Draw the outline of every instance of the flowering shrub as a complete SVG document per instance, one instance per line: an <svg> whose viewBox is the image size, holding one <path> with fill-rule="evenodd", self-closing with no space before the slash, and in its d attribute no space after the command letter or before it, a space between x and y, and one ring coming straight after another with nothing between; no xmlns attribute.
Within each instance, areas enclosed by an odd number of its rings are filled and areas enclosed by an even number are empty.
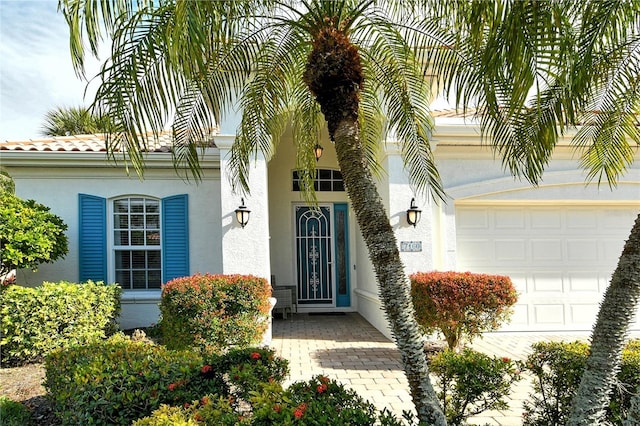
<svg viewBox="0 0 640 426"><path fill-rule="evenodd" d="M232 389L235 397L247 400L251 392L258 391L263 383L270 382L282 383L288 374L288 361L280 357L276 356L274 350L267 348L245 348L241 349L233 349L223 355L211 356L205 361L213 370L227 372L226 378Z"/></svg>
<svg viewBox="0 0 640 426"><path fill-rule="evenodd" d="M254 412L252 425L266 426L275 424L280 425L292 424L297 425L365 425L383 424L389 426L403 424L389 413L379 413L372 404L364 400L354 391L346 388L342 385L323 376L316 376L306 382L296 382L283 392L279 393L272 388L265 387L262 393L256 393L251 400Z"/></svg>
<svg viewBox="0 0 640 426"><path fill-rule="evenodd" d="M247 425L261 426L286 425L301 425L364 426L368 425L399 426L403 424L386 410L381 413L377 412L373 405L365 401L354 392L322 376L316 376L310 381L296 383L284 391L279 383L273 381L262 384L260 391L252 392L249 406L242 407L233 400L228 398L208 396L193 402L187 406L175 407L163 406L149 417L135 422L133 426L153 426L186 425L224 426Z"/></svg>
<svg viewBox="0 0 640 426"><path fill-rule="evenodd" d="M460 353L449 350L440 353L431 359L431 371L435 376L439 390L438 395L449 425L463 425L468 417L477 415L487 410L506 409L508 405L504 398L509 395L512 384L520 380L520 373L515 362L506 357L491 357L467 348Z"/></svg>
<svg viewBox="0 0 640 426"><path fill-rule="evenodd" d="M54 410L64 425L94 424L109 425L130 424L135 419L149 414L163 403L180 405L210 393L227 394L228 390L220 372L203 372L203 360L199 354L192 352L171 351L163 347L141 342L135 342L121 335L117 335L108 340L52 352L46 359L45 366L46 374L45 385Z"/></svg>
<svg viewBox="0 0 640 426"><path fill-rule="evenodd" d="M450 349L455 349L463 337L470 339L484 332L497 329L504 322L508 320L512 312L511 307L517 300L517 293L509 277L503 276L453 272L431 272L429 273L417 273L410 276L412 298L417 322L425 333L441 332L445 338Z"/></svg>
<svg viewBox="0 0 640 426"><path fill-rule="evenodd" d="M45 355L57 348L64 348L80 344L85 344L113 333L116 319L120 310L120 290L118 286L89 281L82 284L65 282L51 283L46 282L37 287L24 287L16 285L9 286L0 293L0 342L2 349L2 363L17 364L42 360Z"/></svg>
<svg viewBox="0 0 640 426"><path fill-rule="evenodd" d="M533 386L533 391L529 396L529 400L524 402L524 425L566 424L570 413L571 403L579 385L589 352L589 344L582 342L540 342L532 345L533 351L526 360L525 367L534 377ZM623 350L620 369L617 375L618 384L611 390L610 403L606 412L607 424L615 424L620 425L626 417L631 405L631 400L640 382L640 341L634 340L629 342Z"/></svg>
<svg viewBox="0 0 640 426"><path fill-rule="evenodd" d="M241 399L260 387L259 382L269 382L279 386L288 373L288 361L274 355L272 348L249 348L234 350L222 355L210 354L205 358L200 353L191 351L174 351L142 341L134 341L120 333L105 341L54 352L47 357L45 366L46 372L45 386L52 401L53 408L64 424L70 425L87 424L131 424L132 421L150 414L164 404L178 406L190 412L195 400L200 406L211 400L215 401L217 408L206 418L231 410L234 414ZM162 416L168 425L171 418L183 416L179 410L162 408ZM230 408L225 410L220 401L224 401Z"/></svg>
<svg viewBox="0 0 640 426"><path fill-rule="evenodd" d="M247 346L259 343L267 327L267 319L270 307L271 287L265 279L243 275L197 275L172 280L163 287L160 309L162 314L160 325L164 344L171 349L183 349L194 347L211 352L221 351L231 346Z"/></svg>

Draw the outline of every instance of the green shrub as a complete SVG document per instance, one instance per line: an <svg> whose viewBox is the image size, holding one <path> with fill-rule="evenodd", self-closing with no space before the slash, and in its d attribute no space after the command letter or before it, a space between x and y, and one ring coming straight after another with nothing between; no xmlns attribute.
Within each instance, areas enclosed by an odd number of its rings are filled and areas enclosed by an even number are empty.
<svg viewBox="0 0 640 426"><path fill-rule="evenodd" d="M45 282L40 286L31 288L14 285L9 286L0 293L0 328L3 363L16 364L41 360L43 356L55 349L85 344L93 340L106 337L114 331L116 318L120 310L120 288L115 285L106 285L89 281L80 285L68 282L50 283Z"/></svg>
<svg viewBox="0 0 640 426"><path fill-rule="evenodd" d="M163 289L160 307L162 315L160 324L164 344L171 349L183 349L194 347L208 351L221 351L232 346L248 346L259 343L267 327L267 320L270 307L269 300L271 293L271 287L265 279L242 275L212 275L208 274L179 278L168 282Z"/></svg>
<svg viewBox="0 0 640 426"><path fill-rule="evenodd" d="M197 425L220 426L227 426L250 425L251 421L250 413L242 413L238 410L238 406L231 398L214 395L210 396L208 395L190 404L178 407L174 406L163 405L150 416L139 420L133 423L133 426L193 426Z"/></svg>
<svg viewBox="0 0 640 426"><path fill-rule="evenodd" d="M135 342L121 335L116 335L108 340L77 347L52 352L46 359L45 367L46 373L45 385L54 410L65 425L92 424L110 425L129 424L134 420L149 414L163 404L183 404L210 393L226 394L228 390L222 379L222 373L205 369L200 354L184 351L172 351L163 347L141 342Z"/></svg>
<svg viewBox="0 0 640 426"><path fill-rule="evenodd" d="M30 412L24 405L19 402L14 401L5 396L0 395L0 423L4 426L28 426L33 424Z"/></svg>
<svg viewBox="0 0 640 426"><path fill-rule="evenodd" d="M0 278L5 276L14 269L23 268L35 269L40 263L50 263L65 256L68 250L68 241L66 235L67 225L57 216L49 212L50 208L31 200L23 200L8 191L0 191Z"/></svg>
<svg viewBox="0 0 640 426"><path fill-rule="evenodd" d="M512 384L520 380L520 373L513 361L505 357L500 358L488 356L470 349L466 349L459 353L449 350L439 353L431 359L431 372L435 375L437 384L440 390L438 395L449 425L463 425L467 418L481 413L487 410L499 410L509 408L504 398L509 395Z"/></svg>
<svg viewBox="0 0 640 426"><path fill-rule="evenodd" d="M216 396L207 396L193 402L187 406L177 407L165 406L154 412L152 416L137 421L133 426L158 426L181 425L229 426L242 425L267 426L278 425L301 425L364 426L368 425L399 426L403 424L387 411L377 412L374 406L364 400L353 391L346 389L341 385L322 376L316 376L311 381L294 383L284 392L280 384L273 382L263 383L260 390L251 393L250 406L242 407L232 399Z"/></svg>
<svg viewBox="0 0 640 426"><path fill-rule="evenodd" d="M540 342L532 345L533 351L526 360L525 367L534 377L533 386L533 392L529 395L529 400L524 402L524 425L561 425L567 422L573 398L579 385L589 353L589 344L577 341L575 342ZM640 382L640 341L634 340L629 342L623 350L620 369L617 375L617 383L611 391L611 401L606 413L607 422L611 424L622 424L631 405L631 400Z"/></svg>
<svg viewBox="0 0 640 426"><path fill-rule="evenodd" d="M511 307L517 300L517 293L509 277L503 276L453 272L431 272L429 273L417 273L410 276L412 298L417 322L425 333L440 332L445 338L450 349L454 350L464 336L470 340L484 332L498 329L500 325L509 319L512 312Z"/></svg>
<svg viewBox="0 0 640 426"><path fill-rule="evenodd" d="M128 424L159 409L166 422L157 424L183 424L169 422L182 415L173 409L160 408L163 404L182 406L198 400L206 394L213 399L221 398L232 401L234 410L240 400L259 388L261 382L281 383L288 374L288 361L276 356L271 348L248 348L231 351L222 355L210 354L203 358L201 353L190 351L176 351L142 341L134 341L119 333L108 340L66 350L55 351L48 356L45 363L46 375L45 385L56 413L66 425L87 424Z"/></svg>
<svg viewBox="0 0 640 426"><path fill-rule="evenodd" d="M235 397L247 400L250 393L259 390L262 384L268 382L282 383L289 373L288 360L276 356L274 350L269 348L242 348L231 350L223 355L214 355L204 360L216 371L220 371L228 373L226 378L232 389Z"/></svg>

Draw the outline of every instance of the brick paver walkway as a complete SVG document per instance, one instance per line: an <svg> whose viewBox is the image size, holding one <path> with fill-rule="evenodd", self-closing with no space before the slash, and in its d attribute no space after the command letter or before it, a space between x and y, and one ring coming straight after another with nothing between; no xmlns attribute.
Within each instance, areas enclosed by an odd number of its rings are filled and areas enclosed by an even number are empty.
<svg viewBox="0 0 640 426"><path fill-rule="evenodd" d="M286 384L296 381L307 380L319 373L338 381L353 389L380 409L386 407L400 415L402 411L413 409L399 354L394 344L385 337L358 314L350 313L343 315L318 315L296 314L286 320L274 318L272 346L279 354L290 361L290 377ZM588 339L588 333L539 334L535 333L490 333L474 342L473 348L490 355L505 356L515 359L524 359L530 352L531 344L537 341L560 340L570 341ZM503 412L486 412L470 420L475 424L513 426L521 425L522 403L528 396L530 384L528 380L523 380L515 386L509 398L510 410Z"/></svg>

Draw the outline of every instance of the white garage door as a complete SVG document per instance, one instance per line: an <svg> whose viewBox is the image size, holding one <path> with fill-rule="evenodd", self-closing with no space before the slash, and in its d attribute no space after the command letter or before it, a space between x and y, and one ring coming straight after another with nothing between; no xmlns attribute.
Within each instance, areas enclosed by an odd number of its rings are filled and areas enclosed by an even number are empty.
<svg viewBox="0 0 640 426"><path fill-rule="evenodd" d="M502 329L515 331L554 330L590 330L593 326L601 299L635 219L640 211L639 207L518 205L456 205L457 249L457 270L509 275L520 294L511 323ZM638 328L638 321L633 328Z"/></svg>

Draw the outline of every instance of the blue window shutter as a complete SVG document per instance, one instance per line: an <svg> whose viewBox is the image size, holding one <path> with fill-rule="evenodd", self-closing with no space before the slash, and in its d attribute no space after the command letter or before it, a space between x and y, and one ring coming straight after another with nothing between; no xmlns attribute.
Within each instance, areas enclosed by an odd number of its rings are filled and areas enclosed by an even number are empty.
<svg viewBox="0 0 640 426"><path fill-rule="evenodd" d="M163 283L179 277L189 276L189 242L188 219L188 199L187 194L183 194L162 199L162 221L163 279Z"/></svg>
<svg viewBox="0 0 640 426"><path fill-rule="evenodd" d="M107 249L106 226L106 199L100 197L84 194L79 194L79 278L80 282L90 280L107 282Z"/></svg>

